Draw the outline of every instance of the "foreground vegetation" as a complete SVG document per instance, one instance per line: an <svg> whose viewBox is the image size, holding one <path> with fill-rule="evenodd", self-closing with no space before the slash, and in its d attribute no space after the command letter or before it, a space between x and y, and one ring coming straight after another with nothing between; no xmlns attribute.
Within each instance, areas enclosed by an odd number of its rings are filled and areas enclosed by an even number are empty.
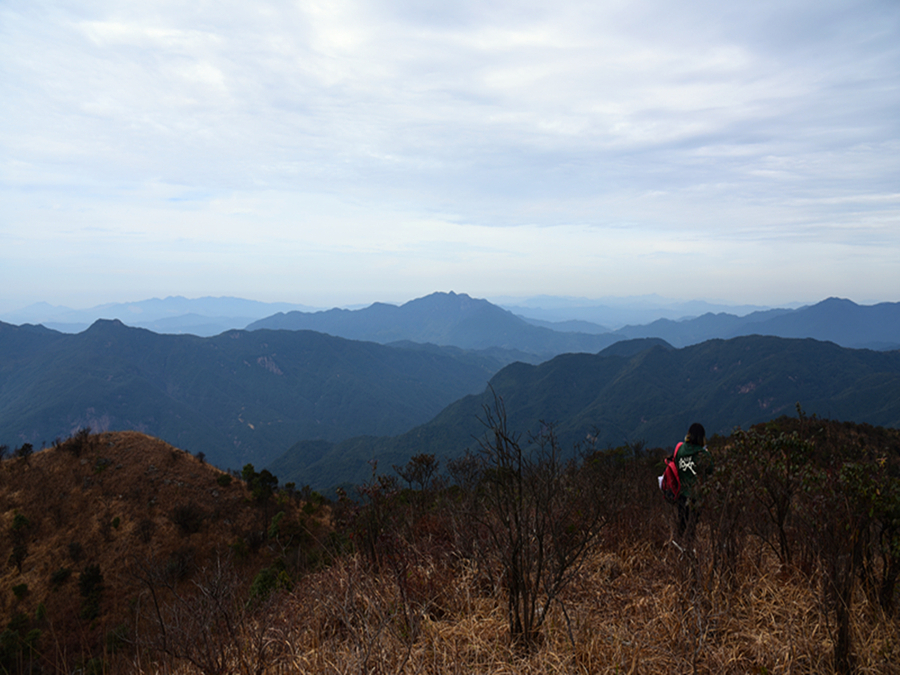
<svg viewBox="0 0 900 675"><path fill-rule="evenodd" d="M107 672L166 673L900 673L900 649L897 580L900 575L900 431L800 417L783 419L710 442L717 470L706 482L694 538L678 539L673 514L655 486L663 451L634 446L602 451L585 446L572 462L547 425L536 438L523 438L507 427L502 401L484 413L488 431L476 451L443 467L430 455L421 455L387 473L376 466L359 492L327 505L313 492L276 487L274 477L249 465L231 486L212 468L168 448L171 471L184 466L207 486L193 494L199 523L179 525L175 502L147 507L143 492L134 500L149 512L128 511L106 483L108 510L78 537L94 542L70 580L53 580L56 567L35 546L52 538L50 515L39 521L20 489L28 472L49 472L49 457L87 468L125 443L114 434L84 438L77 455L64 444L39 456L9 458L1 464L3 529L11 536L1 552L10 562L0 588L6 620L0 647L6 672ZM91 562L116 543L138 556ZM50 603L66 591L78 601L78 612ZM142 549L138 516L149 522L151 548ZM96 527L117 513L128 514L105 534ZM218 514L200 500L216 484ZM194 547L189 561L178 565L178 543ZM87 494L105 474L101 469L87 488L83 476L73 476ZM98 564L104 580L92 576L90 564Z"/></svg>

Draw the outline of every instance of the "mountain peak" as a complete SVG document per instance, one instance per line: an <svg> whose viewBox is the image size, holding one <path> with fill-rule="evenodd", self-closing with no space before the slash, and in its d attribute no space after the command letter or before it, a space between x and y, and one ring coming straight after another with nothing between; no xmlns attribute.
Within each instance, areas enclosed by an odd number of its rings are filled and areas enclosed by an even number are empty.
<svg viewBox="0 0 900 675"><path fill-rule="evenodd" d="M857 307L858 305L851 300L837 297L830 297L813 306L826 307Z"/></svg>
<svg viewBox="0 0 900 675"><path fill-rule="evenodd" d="M124 328L128 328L121 320L117 319L98 319L92 324L91 328L99 327L100 328L111 327Z"/></svg>
<svg viewBox="0 0 900 675"><path fill-rule="evenodd" d="M118 319L97 319L90 327L84 331L85 334L94 335L120 334L124 331L137 329L131 329Z"/></svg>
<svg viewBox="0 0 900 675"><path fill-rule="evenodd" d="M464 293L458 294L452 291L447 292L436 292L423 297L412 300L402 306L410 309L418 307L439 308L449 308L455 310L465 310L473 308L484 308L493 307L500 311L505 312L502 308L498 307L483 299L474 298Z"/></svg>

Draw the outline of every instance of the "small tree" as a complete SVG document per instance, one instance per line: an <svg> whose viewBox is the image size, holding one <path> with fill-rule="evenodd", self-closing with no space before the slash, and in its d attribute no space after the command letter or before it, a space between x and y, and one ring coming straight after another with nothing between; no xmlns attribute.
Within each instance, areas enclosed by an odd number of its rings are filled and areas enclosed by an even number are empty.
<svg viewBox="0 0 900 675"><path fill-rule="evenodd" d="M84 452L90 450L92 445L91 431L91 427L84 427L76 431L64 445L64 447L78 458Z"/></svg>
<svg viewBox="0 0 900 675"><path fill-rule="evenodd" d="M417 454L411 458L405 466L392 465L394 470L407 484L410 490L415 492L412 496L412 502L420 513L424 511L433 495L438 470L440 463L433 454Z"/></svg>
<svg viewBox="0 0 900 675"><path fill-rule="evenodd" d="M33 452L33 448L32 444L28 443L24 443L23 445L16 449L14 454L16 458L24 462L24 463L28 463Z"/></svg>
<svg viewBox="0 0 900 675"><path fill-rule="evenodd" d="M589 467L582 466L573 459L565 461L551 425L543 424L543 431L526 447L518 436L509 430L503 399L495 395L493 407L485 406L483 422L488 430L479 442L482 471L479 492L483 508L472 511L489 535L490 548L500 566L507 595L507 611L510 634L514 643L528 650L534 646L552 603L557 602L566 614L559 595L579 568L589 547L605 523L605 506L602 493L603 481L596 480Z"/></svg>
<svg viewBox="0 0 900 675"><path fill-rule="evenodd" d="M407 482L410 489L417 489L424 492L430 489L438 469L440 463L433 454L417 454L410 459L406 466L402 466L394 465L393 468L402 479Z"/></svg>
<svg viewBox="0 0 900 675"><path fill-rule="evenodd" d="M377 463L374 459L371 463L373 475L369 481L357 487L357 491L363 501L362 505L354 509L352 517L353 534L357 547L367 558L374 572L380 571L386 549L391 548L391 537L387 535L396 529L398 512L398 488L396 476L390 475L377 475Z"/></svg>
<svg viewBox="0 0 900 675"><path fill-rule="evenodd" d="M254 466L248 462L244 467L241 473L241 477L246 483L251 493L253 500L262 507L263 513L263 533L267 532L269 524L269 506L272 498L278 485L278 478L266 469L256 473Z"/></svg>

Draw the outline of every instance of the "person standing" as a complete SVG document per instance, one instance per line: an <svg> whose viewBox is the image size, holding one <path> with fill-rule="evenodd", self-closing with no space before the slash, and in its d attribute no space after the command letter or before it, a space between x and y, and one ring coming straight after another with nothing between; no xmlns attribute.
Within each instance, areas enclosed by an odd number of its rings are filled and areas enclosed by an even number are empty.
<svg viewBox="0 0 900 675"><path fill-rule="evenodd" d="M683 443L679 445L675 455L675 459L680 483L680 491L676 501L678 513L678 536L684 541L691 541L695 533L698 510L698 484L705 477L712 473L714 459L706 446L706 436L704 427L699 423L694 423L690 427Z"/></svg>

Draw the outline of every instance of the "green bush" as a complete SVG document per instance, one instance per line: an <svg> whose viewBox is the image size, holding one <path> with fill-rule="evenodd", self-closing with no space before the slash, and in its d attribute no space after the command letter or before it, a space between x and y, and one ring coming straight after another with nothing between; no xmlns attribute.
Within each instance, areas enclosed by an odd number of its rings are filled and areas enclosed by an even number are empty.
<svg viewBox="0 0 900 675"><path fill-rule="evenodd" d="M274 591L280 588L290 589L292 584L290 579L285 571L270 567L264 569L254 578L249 591L251 599L262 602L268 599Z"/></svg>

